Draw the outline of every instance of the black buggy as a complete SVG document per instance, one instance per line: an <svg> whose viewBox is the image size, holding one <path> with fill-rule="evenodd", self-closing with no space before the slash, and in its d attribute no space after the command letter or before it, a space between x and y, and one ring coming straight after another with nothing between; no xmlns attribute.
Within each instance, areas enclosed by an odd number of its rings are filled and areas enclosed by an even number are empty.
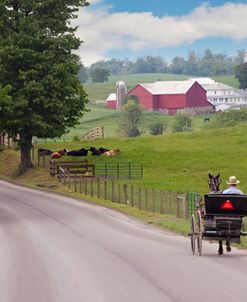
<svg viewBox="0 0 247 302"><path fill-rule="evenodd" d="M214 240L221 242L225 241L229 244L232 242L239 244L241 236L247 236L247 232L244 231L244 223L243 219L247 214L247 195L237 195L215 194L209 194L204 196L204 204L199 202L197 206L196 215L192 214L191 221L191 229L190 236L192 253L195 254L196 246L197 244L198 254L202 255L202 239L213 241Z"/></svg>

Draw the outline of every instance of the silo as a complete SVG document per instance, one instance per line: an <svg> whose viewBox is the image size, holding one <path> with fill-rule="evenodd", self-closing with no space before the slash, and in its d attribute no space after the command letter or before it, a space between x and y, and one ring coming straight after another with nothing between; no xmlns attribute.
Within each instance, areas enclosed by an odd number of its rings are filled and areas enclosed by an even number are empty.
<svg viewBox="0 0 247 302"><path fill-rule="evenodd" d="M122 106L127 94L127 87L125 82L123 81L118 81L116 84L116 109L121 109Z"/></svg>

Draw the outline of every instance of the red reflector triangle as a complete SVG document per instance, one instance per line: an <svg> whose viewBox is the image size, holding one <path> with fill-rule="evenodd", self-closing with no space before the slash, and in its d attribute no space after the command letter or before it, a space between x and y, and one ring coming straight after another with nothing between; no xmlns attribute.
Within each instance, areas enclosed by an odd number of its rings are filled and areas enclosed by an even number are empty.
<svg viewBox="0 0 247 302"><path fill-rule="evenodd" d="M227 210L235 210L235 209L231 201L230 200L226 200L221 206L220 209Z"/></svg>

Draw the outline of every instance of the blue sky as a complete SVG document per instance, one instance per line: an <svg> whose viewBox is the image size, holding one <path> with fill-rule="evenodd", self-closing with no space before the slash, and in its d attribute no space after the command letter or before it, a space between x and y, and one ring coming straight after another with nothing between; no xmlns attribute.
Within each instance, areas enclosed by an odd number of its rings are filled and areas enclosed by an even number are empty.
<svg viewBox="0 0 247 302"><path fill-rule="evenodd" d="M81 47L79 53L82 62L87 66L99 60L105 60L113 58L125 59L126 58L133 60L138 57L148 55L161 56L169 63L172 58L176 56L180 56L187 57L189 51L194 50L199 55L203 55L204 50L209 48L215 53L224 53L230 56L237 56L237 50L243 49L247 49L247 0L231 0L227 1L219 0L202 1L196 0L142 0L138 1L130 0L88 0L92 4L89 6L80 10L78 18L75 22L78 27L78 35L84 42Z"/></svg>

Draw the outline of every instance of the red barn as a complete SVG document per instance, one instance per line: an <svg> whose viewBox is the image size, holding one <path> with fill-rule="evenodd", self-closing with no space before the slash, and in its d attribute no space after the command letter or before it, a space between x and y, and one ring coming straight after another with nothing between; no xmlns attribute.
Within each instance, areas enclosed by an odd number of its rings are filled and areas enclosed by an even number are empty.
<svg viewBox="0 0 247 302"><path fill-rule="evenodd" d="M116 93L111 93L106 100L106 106L111 109L116 109Z"/></svg>
<svg viewBox="0 0 247 302"><path fill-rule="evenodd" d="M141 105L145 108L152 111L162 111L168 114L175 114L184 112L199 113L203 113L215 111L213 105L207 101L206 91L199 83L192 80L188 80L186 81L160 81L153 83L139 84L129 91L127 95L133 95L137 96Z"/></svg>

